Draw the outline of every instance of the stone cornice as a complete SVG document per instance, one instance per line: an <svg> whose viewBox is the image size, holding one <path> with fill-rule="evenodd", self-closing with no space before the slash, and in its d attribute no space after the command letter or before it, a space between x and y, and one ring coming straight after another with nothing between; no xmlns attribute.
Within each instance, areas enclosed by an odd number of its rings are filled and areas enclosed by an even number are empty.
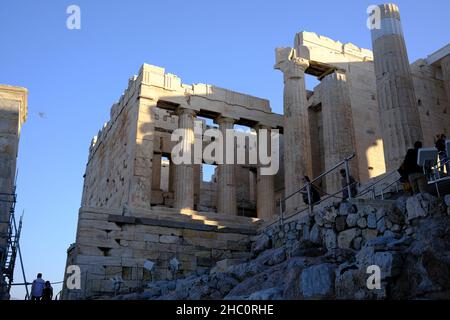
<svg viewBox="0 0 450 320"><path fill-rule="evenodd" d="M28 108L27 101L28 91L26 88L14 86L0 84L0 98L3 99L17 101L20 103L19 116L19 128L25 122L27 118Z"/></svg>

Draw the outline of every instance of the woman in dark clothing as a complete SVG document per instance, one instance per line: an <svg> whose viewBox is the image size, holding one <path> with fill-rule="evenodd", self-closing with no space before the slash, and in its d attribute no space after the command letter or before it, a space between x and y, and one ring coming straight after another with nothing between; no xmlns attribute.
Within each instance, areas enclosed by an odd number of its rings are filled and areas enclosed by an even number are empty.
<svg viewBox="0 0 450 320"><path fill-rule="evenodd" d="M46 280L45 285L43 290L42 301L48 301L52 300L53 296L53 289L49 281L47 281Z"/></svg>
<svg viewBox="0 0 450 320"><path fill-rule="evenodd" d="M310 184L310 188L311 192L310 196L311 200L311 204L314 204L320 201L321 197L320 198L320 194L316 187L312 184ZM305 204L309 204L309 202L307 190L303 190L305 191L301 191L303 198L303 200ZM303 181L304 184L310 183L310 180L308 176L304 176Z"/></svg>

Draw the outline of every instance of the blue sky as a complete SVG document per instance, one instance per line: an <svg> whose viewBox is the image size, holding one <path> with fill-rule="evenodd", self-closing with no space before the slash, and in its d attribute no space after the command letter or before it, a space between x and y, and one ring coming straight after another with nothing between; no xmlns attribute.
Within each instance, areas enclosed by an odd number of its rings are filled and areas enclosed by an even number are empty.
<svg viewBox="0 0 450 320"><path fill-rule="evenodd" d="M361 47L371 48L369 31L366 27L366 9L373 1L176 1L116 1L96 0L12 1L0 0L0 83L26 87L29 91L29 118L23 129L20 143L17 214L25 210L24 226L21 243L28 280L33 280L37 272L43 272L45 280L60 281L63 277L67 247L74 241L85 166L91 139L108 119L110 107L120 96L127 85L128 78L138 72L140 66L143 62L165 67L167 71L179 75L184 83L208 83L269 99L274 111L282 113L282 74L273 69L275 46L292 46L295 33L303 30L315 32L343 42L351 42ZM448 43L450 26L448 17L450 2L446 0L421 2L398 0L410 61L424 57ZM71 3L81 7L81 30L67 30L66 25L66 9ZM13 291L13 297L23 298L25 289L16 287ZM16 281L21 281L20 269L16 268Z"/></svg>

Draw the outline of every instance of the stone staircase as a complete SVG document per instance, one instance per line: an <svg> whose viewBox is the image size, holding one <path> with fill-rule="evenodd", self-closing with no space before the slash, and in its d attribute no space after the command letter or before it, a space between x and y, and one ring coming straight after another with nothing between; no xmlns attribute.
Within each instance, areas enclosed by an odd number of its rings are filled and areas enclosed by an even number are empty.
<svg viewBox="0 0 450 320"><path fill-rule="evenodd" d="M131 215L135 217L153 219L161 221L168 221L198 225L202 225L210 228L211 231L226 232L249 234L255 234L260 224L262 223L260 219L240 216L233 216L219 213L205 212L190 210L182 210L180 211L173 208L158 206L154 206L151 210L139 209L131 209L132 214Z"/></svg>

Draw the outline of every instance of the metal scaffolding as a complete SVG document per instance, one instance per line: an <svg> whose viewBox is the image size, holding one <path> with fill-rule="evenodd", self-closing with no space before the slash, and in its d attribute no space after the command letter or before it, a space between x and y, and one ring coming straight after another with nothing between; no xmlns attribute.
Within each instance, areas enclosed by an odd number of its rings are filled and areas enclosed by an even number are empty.
<svg viewBox="0 0 450 320"><path fill-rule="evenodd" d="M17 256L18 255L21 267L24 283L27 283L19 241L22 228L23 212L17 225L15 214L15 206L17 198L14 187L14 193L0 193L0 202L7 203L6 207L9 207L9 218L8 231L6 235L6 250L2 255L0 263L0 267L3 279L5 288L4 293L5 291L8 296L14 281L14 272ZM29 298L28 286L25 284L26 291L26 299Z"/></svg>

